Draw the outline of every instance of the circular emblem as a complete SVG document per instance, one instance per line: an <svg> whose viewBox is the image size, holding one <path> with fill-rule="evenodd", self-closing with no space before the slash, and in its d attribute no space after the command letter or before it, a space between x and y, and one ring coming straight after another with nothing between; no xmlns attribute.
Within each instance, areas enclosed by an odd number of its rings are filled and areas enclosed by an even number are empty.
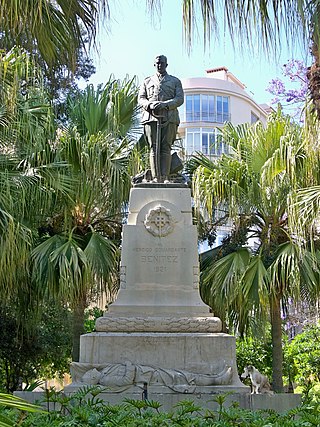
<svg viewBox="0 0 320 427"><path fill-rule="evenodd" d="M145 219L144 224L147 230L153 235L157 237L162 237L166 236L172 232L174 228L174 221L170 210L162 206L158 206L150 210Z"/></svg>

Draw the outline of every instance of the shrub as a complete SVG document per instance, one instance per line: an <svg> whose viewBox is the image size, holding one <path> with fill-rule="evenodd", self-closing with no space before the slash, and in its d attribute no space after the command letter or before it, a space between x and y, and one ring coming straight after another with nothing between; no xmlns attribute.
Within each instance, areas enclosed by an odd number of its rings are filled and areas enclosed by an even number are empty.
<svg viewBox="0 0 320 427"><path fill-rule="evenodd" d="M279 414L271 410L259 411L252 411L241 409L235 404L228 408L224 408L225 395L216 396L214 400L218 405L218 409L203 409L190 400L179 402L171 412L161 411L161 405L154 401L125 399L120 405L111 405L102 401L99 395L101 390L96 386L81 389L71 397L67 397L60 393L51 395L51 399L60 404L60 411L53 411L43 414L29 414L22 420L18 413L11 412L5 414L14 422L19 419L22 427L139 427L169 427L173 426L198 427L273 427L306 427L319 426L319 415L320 405L315 404L296 408L284 414ZM0 410L0 417L4 409Z"/></svg>

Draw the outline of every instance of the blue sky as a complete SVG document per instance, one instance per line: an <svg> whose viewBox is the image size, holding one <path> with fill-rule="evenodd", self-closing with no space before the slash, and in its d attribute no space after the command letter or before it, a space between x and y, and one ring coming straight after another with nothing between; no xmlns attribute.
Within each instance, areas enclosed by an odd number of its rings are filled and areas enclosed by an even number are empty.
<svg viewBox="0 0 320 427"><path fill-rule="evenodd" d="M290 52L285 48L275 59L274 55L268 59L265 55L247 51L243 53L234 50L228 37L221 35L219 40L212 40L211 45L204 50L202 40L194 41L192 50L189 56L183 41L183 34L181 4L181 0L163 0L161 18L155 16L153 20L146 10L146 0L112 0L110 4L111 21L100 28L100 53L93 55L94 61L98 71L89 81L95 85L106 82L111 74L118 78L123 79L127 74L131 77L136 75L139 83L154 72L153 62L155 55L164 54L168 59L168 73L180 78L205 76L205 70L224 65L246 86L248 91L258 103L269 103L273 96L265 91L270 80L276 76L281 77L281 65L293 57L303 59L303 53L298 51Z"/></svg>

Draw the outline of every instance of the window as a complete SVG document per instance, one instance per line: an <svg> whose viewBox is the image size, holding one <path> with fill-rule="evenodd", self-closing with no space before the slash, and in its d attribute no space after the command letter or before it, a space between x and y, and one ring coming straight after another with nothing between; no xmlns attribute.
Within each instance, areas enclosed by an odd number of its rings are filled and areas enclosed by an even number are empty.
<svg viewBox="0 0 320 427"><path fill-rule="evenodd" d="M223 97L222 102L223 109L222 113L223 117L223 122L228 121L229 119L229 98L227 97Z"/></svg>
<svg viewBox="0 0 320 427"><path fill-rule="evenodd" d="M200 129L198 128L189 128L191 129L187 129L186 138L186 153L189 154L193 153L195 151L199 151L200 149Z"/></svg>
<svg viewBox="0 0 320 427"><path fill-rule="evenodd" d="M195 122L199 121L208 122L214 122L223 123L226 121L230 120L229 107L229 97L223 96L210 95L202 94L196 94L192 95L186 95L185 109L186 113L185 117L187 122Z"/></svg>
<svg viewBox="0 0 320 427"><path fill-rule="evenodd" d="M223 143L221 135L218 128L186 128L186 144L185 146L187 155L191 155L199 151L208 156L220 156L224 153L228 153L228 146Z"/></svg>
<svg viewBox="0 0 320 427"><path fill-rule="evenodd" d="M259 115L257 115L253 112L251 110L251 124L253 124L260 120L258 116Z"/></svg>
<svg viewBox="0 0 320 427"><path fill-rule="evenodd" d="M186 98L186 121L190 122L195 121L199 121L200 119L200 95L193 95L191 96L187 95Z"/></svg>

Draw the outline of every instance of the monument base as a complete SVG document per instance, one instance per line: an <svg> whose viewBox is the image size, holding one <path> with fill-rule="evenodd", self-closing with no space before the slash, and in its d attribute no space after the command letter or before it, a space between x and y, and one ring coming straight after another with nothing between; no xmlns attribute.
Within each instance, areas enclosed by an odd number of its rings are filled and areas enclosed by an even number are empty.
<svg viewBox="0 0 320 427"><path fill-rule="evenodd" d="M235 357L235 337L222 333L167 333L145 332L141 333L113 332L97 332L81 336L80 355L80 361L72 363L71 368L73 383L64 390L69 393L85 385L97 385L105 387L105 394L121 394L122 398L128 395L141 398L141 393L145 387L155 395L177 394L187 395L222 393L231 390L238 393L248 393L249 388L241 383L238 375Z"/></svg>
<svg viewBox="0 0 320 427"><path fill-rule="evenodd" d="M221 332L221 320L213 315L207 305L201 300L199 292L199 264L197 246L197 231L192 219L191 189L166 185L155 186L151 185L131 189L128 220L123 229L123 240L120 271L120 289L116 301L110 305L108 312L96 321L96 332L81 336L79 361L71 364L72 385L66 388L64 392L69 393L83 386L94 385L103 387L106 399L118 395L117 402L125 397L140 398L142 391L149 393L152 399L161 400L163 396L183 400L185 396L208 395L232 391L236 393L248 393L249 389L240 382L236 364L235 338Z"/></svg>

